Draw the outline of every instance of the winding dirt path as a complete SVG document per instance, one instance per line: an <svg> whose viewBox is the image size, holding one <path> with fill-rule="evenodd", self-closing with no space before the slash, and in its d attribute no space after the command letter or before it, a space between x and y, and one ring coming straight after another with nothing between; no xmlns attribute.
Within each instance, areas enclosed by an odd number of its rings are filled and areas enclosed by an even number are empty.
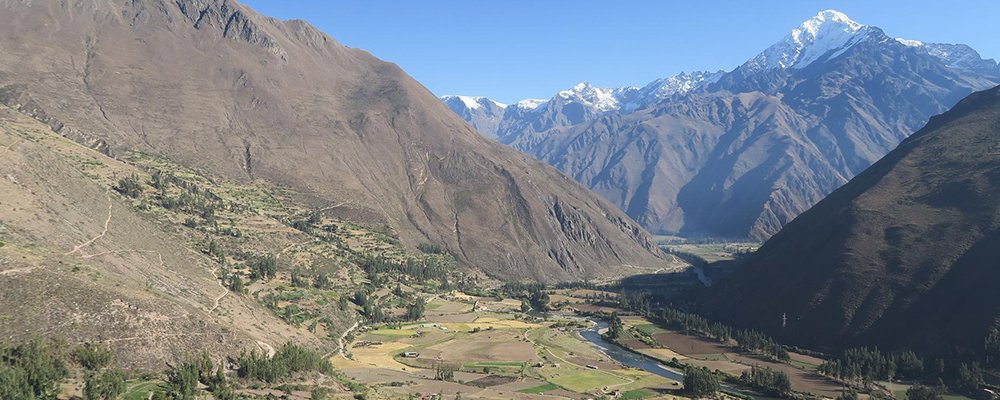
<svg viewBox="0 0 1000 400"><path fill-rule="evenodd" d="M211 272L216 282L223 291L221 294L213 299L213 306L207 312L211 313L219 307L220 302L230 291L222 282L222 281L218 276L214 268L209 272Z"/></svg>
<svg viewBox="0 0 1000 400"><path fill-rule="evenodd" d="M220 301L228 295L230 291L223 283L215 269L217 268L207 268L213 277L218 286L222 289L222 293L214 298L212 307L206 309L207 313L211 313L220 306ZM186 248L187 251L207 261L212 265L215 261L209 258L203 254L190 248ZM161 263L162 261L162 255L161 257Z"/></svg>
<svg viewBox="0 0 1000 400"><path fill-rule="evenodd" d="M342 358L347 359L345 351L345 345L344 341L349 334L359 326L359 321L355 321L355 323L338 338L338 347L339 345L338 353Z"/></svg>
<svg viewBox="0 0 1000 400"><path fill-rule="evenodd" d="M8 151L13 151L13 147L22 142L23 140L24 139L18 139L4 148Z"/></svg>
<svg viewBox="0 0 1000 400"><path fill-rule="evenodd" d="M83 248L95 242L107 234L112 217L112 212L113 204L110 193L106 193L108 202L108 215L106 220L104 223L103 231L98 235L91 239L81 244L74 247L72 251L66 253L63 255L71 255L79 251Z"/></svg>

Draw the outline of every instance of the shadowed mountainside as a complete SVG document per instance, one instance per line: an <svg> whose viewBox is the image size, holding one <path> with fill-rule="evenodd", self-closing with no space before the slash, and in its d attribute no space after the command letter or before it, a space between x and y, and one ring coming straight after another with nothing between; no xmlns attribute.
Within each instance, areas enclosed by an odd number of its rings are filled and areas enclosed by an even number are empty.
<svg viewBox="0 0 1000 400"><path fill-rule="evenodd" d="M786 226L749 259L748 264L707 298L707 314L742 325L762 329L787 342L830 348L875 344L887 349L906 347L931 353L976 354L981 351L988 325L998 316L1000 301L994 289L1000 284L1000 270L994 265L1000 251L1000 87L971 95L946 113L932 118L928 124L879 161ZM782 314L787 314L788 326L781 328Z"/></svg>

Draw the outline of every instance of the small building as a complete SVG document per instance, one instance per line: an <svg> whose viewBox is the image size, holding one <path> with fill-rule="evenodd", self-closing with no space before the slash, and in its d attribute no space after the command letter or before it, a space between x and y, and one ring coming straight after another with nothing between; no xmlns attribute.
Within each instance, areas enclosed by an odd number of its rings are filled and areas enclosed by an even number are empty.
<svg viewBox="0 0 1000 400"><path fill-rule="evenodd" d="M404 357L409 358L415 358L419 357L419 353L410 351L411 352L404 352L403 355Z"/></svg>

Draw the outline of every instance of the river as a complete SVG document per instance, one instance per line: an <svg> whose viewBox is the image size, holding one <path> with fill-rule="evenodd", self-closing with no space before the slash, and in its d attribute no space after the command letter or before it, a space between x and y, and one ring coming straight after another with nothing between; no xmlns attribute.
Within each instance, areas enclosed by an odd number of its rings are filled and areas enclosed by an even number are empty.
<svg viewBox="0 0 1000 400"><path fill-rule="evenodd" d="M589 342L611 358L620 363L627 366L643 370L675 381L682 382L685 377L682 373L669 368L663 365L655 359L629 351L615 344L607 342L598 331L606 329L609 323L601 321L596 321L595 325L588 329L581 330L580 335Z"/></svg>
<svg viewBox="0 0 1000 400"><path fill-rule="evenodd" d="M601 336L600 331L608 327L608 322L586 319L594 324L590 328L579 331L580 336L614 360L624 365L642 370L670 379L680 382L684 381L684 374L664 365L656 359L630 351L616 344L608 342ZM735 393L745 396L755 397L762 395L748 388L735 386L722 382L721 387L724 392Z"/></svg>

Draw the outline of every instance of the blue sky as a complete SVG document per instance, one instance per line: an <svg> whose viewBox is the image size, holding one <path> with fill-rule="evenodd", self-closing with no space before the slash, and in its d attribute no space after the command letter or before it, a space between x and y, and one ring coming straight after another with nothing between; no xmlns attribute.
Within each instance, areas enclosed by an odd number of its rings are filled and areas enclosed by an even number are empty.
<svg viewBox="0 0 1000 400"><path fill-rule="evenodd" d="M264 14L283 19L305 19L346 45L366 49L378 57L396 63L436 94L484 95L508 103L525 98L546 98L581 81L588 81L600 87L638 85L683 71L732 69L786 35L788 31L824 9L838 9L860 23L878 26L892 36L926 41L969 44L987 58L1000 58L1000 0L956 1L769 1L597 1L575 0L498 1L466 0L409 1L405 0L243 0L247 4Z"/></svg>

